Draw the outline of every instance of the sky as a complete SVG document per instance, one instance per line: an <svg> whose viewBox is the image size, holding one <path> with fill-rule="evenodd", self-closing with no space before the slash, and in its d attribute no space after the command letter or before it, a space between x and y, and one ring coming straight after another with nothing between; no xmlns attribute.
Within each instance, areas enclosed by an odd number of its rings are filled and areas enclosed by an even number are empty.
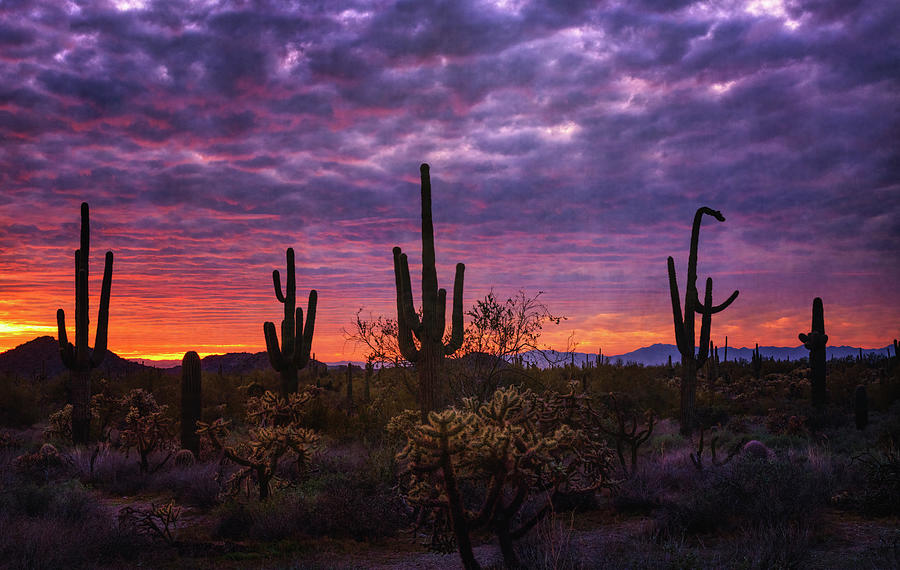
<svg viewBox="0 0 900 570"><path fill-rule="evenodd" d="M96 318L104 251L114 251L109 348L127 358L178 359L189 349L205 354L265 350L262 323L283 318L272 288L272 269L285 271L285 248L297 251L297 298L304 309L310 288L319 291L313 352L324 362L363 358L363 352L344 338L356 317L396 316L391 248L398 245L409 254L416 303L420 302L419 163L431 164L439 282L452 291L454 264L466 263L464 302L467 307L492 290L503 299L522 289L568 320L544 329L543 343L560 349L572 338L579 351L618 354L657 342L675 343L665 258L674 256L683 298L692 218L701 205L722 211L724 224L706 217L700 234L699 287L711 275L717 304L737 288L740 297L711 322L715 344L798 346L797 333L809 330L813 297L823 297L829 344L882 348L900 335L900 3L880 0L627 1L591 2L557 0L245 2L124 0L105 2L0 0L0 351L56 330L55 311L63 307L74 338L74 254L79 238L79 203L88 201L91 209L91 320Z"/></svg>

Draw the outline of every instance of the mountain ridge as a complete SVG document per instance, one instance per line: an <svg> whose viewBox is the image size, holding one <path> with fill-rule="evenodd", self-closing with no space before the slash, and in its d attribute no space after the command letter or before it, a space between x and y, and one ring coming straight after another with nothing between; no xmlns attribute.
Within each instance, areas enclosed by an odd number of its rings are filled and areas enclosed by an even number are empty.
<svg viewBox="0 0 900 570"><path fill-rule="evenodd" d="M51 336L41 336L0 354L0 374L37 378L52 378L66 370L60 359L57 339ZM209 355L201 359L202 370L212 373L244 374L269 368L269 360L265 351L255 353L241 352ZM623 354L603 356L605 362L651 366L666 365L670 355L674 364L681 361L676 345L656 343ZM99 369L109 375L117 375L152 369L161 370L171 374L180 374L181 364L163 367L145 364L146 360L140 362L122 358L109 350ZM565 353L552 350L539 351L533 350L522 354L523 362L545 367L551 362L580 365L596 362L596 353ZM828 359L858 356L861 350L864 356L872 355L893 356L892 344L882 348L868 349L846 346L828 346L825 351ZM779 360L798 360L808 357L808 352L802 345L794 347L759 346L761 357ZM753 348L740 347L728 347L728 360L751 360ZM317 366L339 367L351 362L359 367L365 364L361 361L342 361L331 363L314 362ZM720 346L719 353L720 359L724 359L724 350Z"/></svg>

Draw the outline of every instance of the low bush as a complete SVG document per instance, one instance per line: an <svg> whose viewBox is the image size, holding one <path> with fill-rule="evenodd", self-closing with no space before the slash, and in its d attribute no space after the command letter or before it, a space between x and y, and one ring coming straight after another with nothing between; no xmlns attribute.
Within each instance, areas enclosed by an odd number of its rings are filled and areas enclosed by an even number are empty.
<svg viewBox="0 0 900 570"><path fill-rule="evenodd" d="M827 504L833 490L832 475L828 470L811 468L805 461L780 459L759 459L742 454L724 468L698 473L681 495L675 499L664 502L657 521L657 529L664 535L684 532L691 534L733 530L739 528L760 529L768 525L807 524Z"/></svg>

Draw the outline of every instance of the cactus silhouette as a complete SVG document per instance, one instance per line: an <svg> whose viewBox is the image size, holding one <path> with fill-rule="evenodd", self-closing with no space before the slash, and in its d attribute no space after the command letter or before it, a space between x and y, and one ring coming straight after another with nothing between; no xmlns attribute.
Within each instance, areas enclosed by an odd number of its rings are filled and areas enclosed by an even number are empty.
<svg viewBox="0 0 900 570"><path fill-rule="evenodd" d="M855 423L858 430L864 430L868 424L868 400L866 387L863 385L859 385L855 388L854 395L854 401Z"/></svg>
<svg viewBox="0 0 900 570"><path fill-rule="evenodd" d="M68 341L65 322L65 312L61 307L57 312L58 336L61 358L64 364L71 372L69 391L72 408L72 436L74 444L84 444L90 440L91 400L91 387L90 380L91 370L101 364L106 354L107 348L109 307L113 259L113 254L110 250L106 252L95 341L93 351L88 347L89 307L88 283L90 238L89 208L86 202L81 204L81 224L80 247L75 253L76 277L76 293L75 314L76 342L74 346Z"/></svg>
<svg viewBox="0 0 900 570"><path fill-rule="evenodd" d="M813 301L811 330L808 334L800 333L798 337L810 353L810 357L812 402L815 407L822 408L827 402L826 379L826 346L828 337L825 333L823 301L817 297Z"/></svg>
<svg viewBox="0 0 900 570"><path fill-rule="evenodd" d="M761 375L762 363L762 359L759 352L758 343L757 343L754 350L753 350L751 362L753 372L756 379L759 380Z"/></svg>
<svg viewBox="0 0 900 570"><path fill-rule="evenodd" d="M281 379L280 393L283 399L291 393L297 392L298 385L297 372L308 364L310 356L310 349L313 336L317 301L317 290L311 290L308 299L306 322L304 327L302 308L296 307L296 290L294 252L292 248L286 250L287 266L287 280L285 289L282 293L279 270L273 270L273 281L276 298L284 305L284 319L281 324L282 339L280 349L274 323L264 322L264 332L269 360L273 368L280 373Z"/></svg>
<svg viewBox="0 0 900 570"><path fill-rule="evenodd" d="M199 439L196 433L197 423L201 418L202 403L201 380L201 363L199 355L194 351L189 351L184 355L182 363L181 396L181 448L192 451L195 456L199 454Z"/></svg>
<svg viewBox="0 0 900 570"><path fill-rule="evenodd" d="M685 296L684 310L682 314L674 262L671 256L667 259L671 300L674 318L674 325L677 346L682 358L681 402L680 407L680 430L683 435L689 435L694 431L697 371L707 360L709 348L711 316L727 308L739 295L736 289L724 303L716 306L712 305L712 279L707 277L703 304L699 299L696 285L697 277L697 253L701 220L704 213L723 223L725 219L721 212L702 206L696 211L693 221ZM695 354L695 313L701 313L701 330L699 342L699 349Z"/></svg>
<svg viewBox="0 0 900 570"><path fill-rule="evenodd" d="M393 248L393 255L397 300L398 322L398 342L401 353L405 359L415 364L419 378L418 395L420 409L424 420L428 412L443 407L446 391L445 386L439 384L439 374L446 355L451 355L463 345L463 286L465 265L459 262L456 266L453 300L451 337L447 345L443 342L446 308L446 289L438 289L431 202L431 184L428 164L422 164L420 168L421 181L422 241L422 295L423 309L421 319L414 308L407 256L397 247ZM413 334L419 342L418 349L413 339Z"/></svg>

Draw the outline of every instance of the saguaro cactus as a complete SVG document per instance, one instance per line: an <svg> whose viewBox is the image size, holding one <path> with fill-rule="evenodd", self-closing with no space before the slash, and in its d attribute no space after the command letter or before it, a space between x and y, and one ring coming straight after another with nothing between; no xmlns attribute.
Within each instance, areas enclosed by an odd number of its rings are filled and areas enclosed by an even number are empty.
<svg viewBox="0 0 900 570"><path fill-rule="evenodd" d="M281 379L280 395L285 399L291 393L297 392L298 385L297 372L308 364L310 356L310 349L313 336L317 299L317 290L311 290L308 299L306 322L304 327L302 308L296 307L296 290L294 252L292 248L286 250L287 266L287 281L284 293L282 293L279 270L273 270L273 281L276 298L284 305L284 319L281 324L281 348L279 348L275 325L271 322L264 322L264 332L269 360L273 368L280 373Z"/></svg>
<svg viewBox="0 0 900 570"><path fill-rule="evenodd" d="M810 357L812 404L818 408L823 407L827 402L826 379L826 346L828 337L825 333L823 301L817 297L813 300L811 329L808 334L800 333L798 337L810 353Z"/></svg>
<svg viewBox="0 0 900 570"><path fill-rule="evenodd" d="M752 356L751 363L754 376L758 381L761 375L762 363L762 359L759 350L758 344L757 342L753 351Z"/></svg>
<svg viewBox="0 0 900 570"><path fill-rule="evenodd" d="M64 310L60 308L57 312L58 336L61 357L64 364L71 372L69 396L72 407L72 430L73 444L86 444L90 440L91 400L91 387L90 380L91 370L101 364L105 356L107 348L109 307L113 259L113 254L110 250L106 252L95 341L93 351L88 346L89 313L88 304L88 284L90 237L89 208L86 202L81 204L81 225L80 248L75 251L76 295L75 312L76 342L74 346L67 339Z"/></svg>
<svg viewBox="0 0 900 570"><path fill-rule="evenodd" d="M854 395L854 401L855 423L858 430L864 430L868 424L868 400L866 388L864 385L859 385L855 388Z"/></svg>
<svg viewBox="0 0 900 570"><path fill-rule="evenodd" d="M201 379L201 363L199 355L194 351L189 351L184 355L182 363L181 396L181 447L193 452L196 457L199 452L199 439L196 433L197 423L201 418L202 402Z"/></svg>
<svg viewBox="0 0 900 570"><path fill-rule="evenodd" d="M397 247L393 248L393 253L398 315L398 342L401 353L405 359L415 364L419 379L419 404L424 422L427 412L442 408L446 395L446 387L439 383L439 373L446 355L451 355L463 345L463 299L464 263L456 264L453 299L451 338L447 344L443 343L446 307L446 290L438 288L431 203L431 186L428 164L422 164L420 168L421 181L422 243L422 291L423 311L420 319L414 306L407 256ZM419 348L414 344L413 334L419 342Z"/></svg>
<svg viewBox="0 0 900 570"><path fill-rule="evenodd" d="M712 305L712 279L708 277L706 281L704 303L700 302L696 286L697 276L697 254L701 219L704 214L711 216L721 222L726 220L720 212L703 206L696 211L693 222L689 257L684 309L682 314L674 262L671 256L667 259L671 300L673 311L676 342L682 358L681 398L680 411L680 430L683 435L690 435L694 429L695 417L694 409L696 392L697 370L705 363L708 356L710 334L711 316L725 309L737 298L739 291L735 290L724 303L716 306ZM701 330L699 342L699 349L695 354L695 313L701 313Z"/></svg>

